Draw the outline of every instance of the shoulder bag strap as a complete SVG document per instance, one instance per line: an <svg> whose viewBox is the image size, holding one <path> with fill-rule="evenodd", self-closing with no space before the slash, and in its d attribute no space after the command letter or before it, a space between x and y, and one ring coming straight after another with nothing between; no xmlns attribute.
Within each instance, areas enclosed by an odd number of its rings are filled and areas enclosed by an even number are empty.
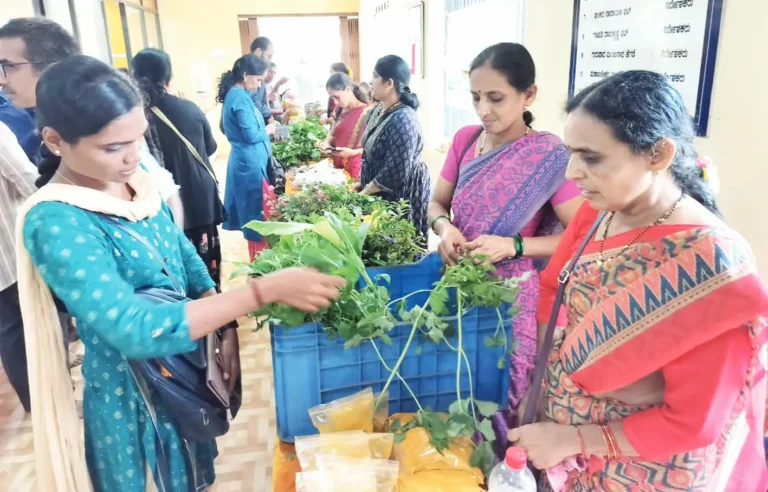
<svg viewBox="0 0 768 492"><path fill-rule="evenodd" d="M541 391L541 385L546 368L550 351L552 350L554 333L563 299L565 289L571 274L584 250L594 235L607 213L602 211L595 221L568 265L561 272L558 279L558 288L542 346L538 354L529 394L523 420L521 425L527 425L533 423Z"/></svg>
<svg viewBox="0 0 768 492"><path fill-rule="evenodd" d="M117 218L99 213L95 214L105 220L109 220L112 225L129 235L148 249L151 254L156 257L162 268L164 274L169 278L173 285L175 290L182 295L186 297L186 292L178 280L168 267L159 251L140 234L124 224L120 222Z"/></svg>
<svg viewBox="0 0 768 492"><path fill-rule="evenodd" d="M458 160L458 166L460 166L464 159L466 155L478 139L485 129L481 127L474 135L468 143L461 154Z"/></svg>
<svg viewBox="0 0 768 492"><path fill-rule="evenodd" d="M218 181L212 170L205 162L197 150L179 130L175 126L159 108L155 106L150 108L153 114L154 114L177 135L194 157L210 175L218 187Z"/></svg>

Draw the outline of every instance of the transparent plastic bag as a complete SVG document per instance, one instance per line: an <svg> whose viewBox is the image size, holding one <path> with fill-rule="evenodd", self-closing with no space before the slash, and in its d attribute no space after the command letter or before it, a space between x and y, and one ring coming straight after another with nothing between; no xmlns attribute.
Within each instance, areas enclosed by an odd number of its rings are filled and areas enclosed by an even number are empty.
<svg viewBox="0 0 768 492"><path fill-rule="evenodd" d="M303 471L313 471L318 469L316 462L317 456L324 455L338 456L352 458L371 458L368 435L361 431L336 432L335 433L296 437L295 442L296 454Z"/></svg>
<svg viewBox="0 0 768 492"><path fill-rule="evenodd" d="M476 484L482 484L484 480L482 472L477 468L470 466L470 457L475 448L469 437L460 437L452 440L448 448L439 453L431 443L428 432L423 427L416 427L407 431L404 440L394 445L394 459L400 463L403 474L410 475L426 471L438 471L457 470L469 472L475 476ZM414 417L410 414L395 414L391 418L400 420L401 424L405 424Z"/></svg>
<svg viewBox="0 0 768 492"><path fill-rule="evenodd" d="M399 469L399 463L395 461L384 460L380 459L358 459L333 456L318 456L316 462L319 469L325 471L331 471L334 477L340 474L353 473L363 473L360 469L368 469L373 470L376 480L376 492L397 492Z"/></svg>
<svg viewBox="0 0 768 492"><path fill-rule="evenodd" d="M427 471L418 473L414 475L410 475L400 474L398 481L398 492L483 492L483 489L479 486L473 473L468 471L454 471L443 470L439 471Z"/></svg>
<svg viewBox="0 0 768 492"><path fill-rule="evenodd" d="M368 435L370 449L372 458L376 459L389 460L392 455L392 453L394 442L394 434L388 433L373 433Z"/></svg>
<svg viewBox="0 0 768 492"><path fill-rule="evenodd" d="M321 434L357 430L372 433L374 429L374 394L370 387L355 394L313 407L309 409L309 414L313 424Z"/></svg>
<svg viewBox="0 0 768 492"><path fill-rule="evenodd" d="M373 429L373 432L384 433L382 432L387 432L389 421L389 393L385 392L381 398L381 402L377 405L376 404L380 397L381 393L375 395L374 402Z"/></svg>
<svg viewBox="0 0 768 492"><path fill-rule="evenodd" d="M371 466L348 469L342 471L329 469L310 471L304 471L296 474L296 492L377 492L376 478L375 473Z"/></svg>

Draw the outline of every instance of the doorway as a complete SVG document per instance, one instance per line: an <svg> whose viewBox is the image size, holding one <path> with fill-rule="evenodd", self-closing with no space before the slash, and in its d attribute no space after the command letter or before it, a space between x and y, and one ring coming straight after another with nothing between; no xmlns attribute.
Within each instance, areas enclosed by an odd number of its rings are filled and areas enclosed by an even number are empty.
<svg viewBox="0 0 768 492"><path fill-rule="evenodd" d="M357 16L341 16L330 15L326 16L239 16L239 29L242 54L250 53L251 42L261 35L269 38L275 46L275 55L273 60L277 66L278 77L288 77L291 81L289 87L302 102L315 102L327 99L325 85L331 64L341 61L351 68L353 80L360 81L360 55L359 26Z"/></svg>

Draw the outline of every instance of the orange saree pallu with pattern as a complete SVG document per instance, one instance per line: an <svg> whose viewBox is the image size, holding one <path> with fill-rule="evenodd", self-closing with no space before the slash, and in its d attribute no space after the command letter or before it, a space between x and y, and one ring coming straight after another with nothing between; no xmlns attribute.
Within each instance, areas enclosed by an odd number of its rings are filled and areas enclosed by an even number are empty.
<svg viewBox="0 0 768 492"><path fill-rule="evenodd" d="M766 349L768 306L768 291L758 275L752 253L742 238L728 229L665 225L650 229L638 243L626 249L627 242L637 235L637 230L609 238L604 245L605 264L599 267L599 243L591 242L573 272L564 297L568 326L560 333L549 356L544 396L547 418L565 425L602 424L622 420L622 430L639 456L610 459L592 458L586 471L572 471L564 489L571 491L599 490L620 491L678 490L693 491L766 491L768 481L763 444L766 403ZM556 255L544 275L555 276L565 262ZM587 229L597 212L582 209L577 216ZM572 230L563 237L577 245L580 239Z"/></svg>

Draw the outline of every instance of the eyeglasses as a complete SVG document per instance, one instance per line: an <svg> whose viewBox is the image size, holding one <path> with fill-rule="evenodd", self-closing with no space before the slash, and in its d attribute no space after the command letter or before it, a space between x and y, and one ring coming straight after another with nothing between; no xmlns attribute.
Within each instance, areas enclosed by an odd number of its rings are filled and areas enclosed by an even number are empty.
<svg viewBox="0 0 768 492"><path fill-rule="evenodd" d="M2 72L3 77L8 77L8 71L13 68L24 65L37 65L46 64L52 62L44 61L39 61L35 62L19 62L15 63L5 62L0 62L0 72Z"/></svg>

